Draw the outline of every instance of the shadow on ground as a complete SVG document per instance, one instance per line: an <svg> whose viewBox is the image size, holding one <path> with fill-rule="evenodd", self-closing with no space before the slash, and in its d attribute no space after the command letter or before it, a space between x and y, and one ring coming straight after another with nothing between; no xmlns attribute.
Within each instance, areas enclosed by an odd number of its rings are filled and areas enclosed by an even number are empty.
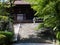
<svg viewBox="0 0 60 45"><path fill-rule="evenodd" d="M54 31L49 30L51 31L47 30L43 31L45 30L42 31L38 32L40 31L36 32L38 34L36 35L29 35L29 38L24 38L20 39L20 35L18 34L17 40L18 38L17 42L20 43L53 43L53 38L54 40L55 36L53 32Z"/></svg>
<svg viewBox="0 0 60 45"><path fill-rule="evenodd" d="M17 42L20 43L52 43L53 41L53 40L52 36L48 36L44 34L45 35L39 34L41 35L37 35L37 37L33 37L33 35L30 35L30 38L26 38L20 39L19 35L18 38ZM49 34L48 33L48 35L49 35Z"/></svg>

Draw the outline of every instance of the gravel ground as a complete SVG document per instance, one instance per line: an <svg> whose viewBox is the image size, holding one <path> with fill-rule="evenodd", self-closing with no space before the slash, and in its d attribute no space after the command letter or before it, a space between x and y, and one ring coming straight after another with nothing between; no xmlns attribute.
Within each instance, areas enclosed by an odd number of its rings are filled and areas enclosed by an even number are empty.
<svg viewBox="0 0 60 45"><path fill-rule="evenodd" d="M41 40L43 42L44 40L41 39L39 38L38 40L36 36L36 33L35 32L36 32L36 30L34 30L35 27L38 26L38 23L35 23L35 24L33 23L30 24L30 23L26 23L26 24L16 24L14 25L14 33L15 33L15 38L14 41L21 40L27 38L29 42L30 41L30 42L33 41L34 42L35 41L35 42L38 42L38 41L40 42L39 40ZM53 44L29 43L27 42L27 43L23 43L22 41L21 43L15 44L14 45L53 45ZM34 37L34 39L28 39ZM24 40L26 42L26 40ZM18 34L18 33L20 33ZM18 38L17 38L18 37ZM34 40L34 41L33 40Z"/></svg>
<svg viewBox="0 0 60 45"><path fill-rule="evenodd" d="M35 35L36 34L34 28L39 25L38 24L37 22L36 24L32 23L31 24L29 23L25 24L15 24L14 26L14 30L15 36L16 38L19 32L20 38L29 38L30 35Z"/></svg>

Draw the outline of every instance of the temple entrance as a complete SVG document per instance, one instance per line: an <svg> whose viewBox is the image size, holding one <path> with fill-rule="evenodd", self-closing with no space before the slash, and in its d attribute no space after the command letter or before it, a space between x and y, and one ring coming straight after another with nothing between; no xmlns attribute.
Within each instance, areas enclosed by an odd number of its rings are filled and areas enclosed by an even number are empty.
<svg viewBox="0 0 60 45"><path fill-rule="evenodd" d="M38 26L40 22L42 22L42 20L41 19L38 19L38 20L36 19L36 20L33 20L34 17L34 15L36 13L36 11L32 9L30 4L27 4L27 3L16 3L21 1L15 1L15 3L14 3L15 5L12 7L13 10L12 10L12 15L14 17L14 23L16 23L16 24L14 24L14 33L15 33L15 39L16 41L20 41L20 43L29 43L30 42L30 43L40 43L40 42L46 42L46 41L49 42L50 40L48 40L48 35L47 36L45 35L46 39L43 38L43 36L45 34L45 32L42 32L42 33L44 33L44 34L41 34L41 32L42 30L35 30L36 27L38 27ZM38 23L38 20L39 20L39 23ZM18 21L19 23L17 23ZM37 22L36 24L35 22ZM48 34L47 32L46 34ZM33 21L34 21L34 24ZM39 36L38 33L39 33ZM43 30L44 31L44 30ZM49 30L48 30L49 31ZM50 39L50 38L49 38ZM52 42L52 41L51 41Z"/></svg>
<svg viewBox="0 0 60 45"><path fill-rule="evenodd" d="M13 7L12 8L13 10L12 15L14 18L14 23L18 23L16 22L23 23L32 23L33 21L34 15L36 11L32 9L30 5L28 4L26 5L16 5Z"/></svg>
<svg viewBox="0 0 60 45"><path fill-rule="evenodd" d="M17 21L23 21L24 19L24 14L17 14Z"/></svg>

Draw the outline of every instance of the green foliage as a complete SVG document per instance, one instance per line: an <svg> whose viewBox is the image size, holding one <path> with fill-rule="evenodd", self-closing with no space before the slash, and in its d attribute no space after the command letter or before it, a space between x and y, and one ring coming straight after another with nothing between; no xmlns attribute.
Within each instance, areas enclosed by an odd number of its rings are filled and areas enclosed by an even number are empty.
<svg viewBox="0 0 60 45"><path fill-rule="evenodd" d="M6 0L8 1L2 0L2 2L0 2L0 15L9 16L10 16L10 11L8 10L12 7L14 0Z"/></svg>
<svg viewBox="0 0 60 45"><path fill-rule="evenodd" d="M9 38L11 38L13 34L12 32L8 32L0 31L0 34L2 34L8 37ZM10 36L9 37L9 35L10 35Z"/></svg>
<svg viewBox="0 0 60 45"><path fill-rule="evenodd" d="M13 33L12 32L8 32L0 31L0 44L10 44L12 41L13 37Z"/></svg>
<svg viewBox="0 0 60 45"><path fill-rule="evenodd" d="M13 32L8 32L9 28L9 23L13 22L12 21L11 17L10 19L10 15L9 11L7 11L10 6L11 5L5 4L8 2L3 2L5 1L3 0L4 1L2 2L0 2L0 45L10 45L11 42L13 37Z"/></svg>
<svg viewBox="0 0 60 45"><path fill-rule="evenodd" d="M10 18L7 16L0 16L0 30L5 30L3 31L8 30L9 30L9 23L12 22Z"/></svg>
<svg viewBox="0 0 60 45"><path fill-rule="evenodd" d="M0 16L0 21L8 22L6 21L8 21L8 17L6 16Z"/></svg>
<svg viewBox="0 0 60 45"><path fill-rule="evenodd" d="M8 6L4 3L0 3L0 15L7 15L8 17L9 14L6 9L10 7L6 7Z"/></svg>
<svg viewBox="0 0 60 45"><path fill-rule="evenodd" d="M57 32L57 36L56 36L59 41L60 39L60 32Z"/></svg>
<svg viewBox="0 0 60 45"><path fill-rule="evenodd" d="M5 40L6 36L2 34L0 34L0 45L4 45L5 44Z"/></svg>
<svg viewBox="0 0 60 45"><path fill-rule="evenodd" d="M39 16L37 17L41 17L45 20L42 20L45 22L43 22L45 27L51 27L55 32L56 33L57 32L56 36L59 40L60 38L60 0L33 0L35 2L37 2L37 5L34 5L31 7L37 11L35 15ZM58 36L57 37L57 35L58 35ZM32 2L32 0L31 1Z"/></svg>

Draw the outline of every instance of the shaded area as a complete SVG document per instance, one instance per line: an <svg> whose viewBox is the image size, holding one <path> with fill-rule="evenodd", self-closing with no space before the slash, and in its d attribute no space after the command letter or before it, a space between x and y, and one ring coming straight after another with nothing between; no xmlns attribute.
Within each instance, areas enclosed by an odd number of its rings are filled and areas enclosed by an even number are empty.
<svg viewBox="0 0 60 45"><path fill-rule="evenodd" d="M18 43L16 44L12 44L15 45L55 45L53 44L42 43Z"/></svg>
<svg viewBox="0 0 60 45"><path fill-rule="evenodd" d="M39 38L32 38L26 39L26 38L21 40L18 42L23 43L53 43L50 41L45 39Z"/></svg>
<svg viewBox="0 0 60 45"><path fill-rule="evenodd" d="M53 43L54 34L53 36L50 32L47 31L45 32L46 31L42 32L39 34L39 33L36 35L29 35L29 38L24 38L20 39L20 35L18 35L18 39L17 42L20 43Z"/></svg>

